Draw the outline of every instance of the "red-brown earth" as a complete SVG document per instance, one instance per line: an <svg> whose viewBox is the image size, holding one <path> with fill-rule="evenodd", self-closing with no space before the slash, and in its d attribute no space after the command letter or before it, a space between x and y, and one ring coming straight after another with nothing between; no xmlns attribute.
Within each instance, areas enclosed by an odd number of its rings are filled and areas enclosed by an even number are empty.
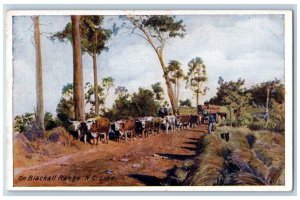
<svg viewBox="0 0 300 200"><path fill-rule="evenodd" d="M195 154L197 141L206 134L207 126L203 125L193 129L181 130L167 134L163 132L157 135L151 135L147 138L136 138L131 141L123 142L119 142L111 141L107 144L101 143L97 146L93 146L89 144L82 144L88 146L77 152L68 154L56 158L52 158L46 161L42 161L30 166L19 166L14 168L14 186L133 186L160 185L162 181L167 175L168 170L175 166L180 166L185 160L193 158ZM32 180L37 178L40 180Z"/></svg>

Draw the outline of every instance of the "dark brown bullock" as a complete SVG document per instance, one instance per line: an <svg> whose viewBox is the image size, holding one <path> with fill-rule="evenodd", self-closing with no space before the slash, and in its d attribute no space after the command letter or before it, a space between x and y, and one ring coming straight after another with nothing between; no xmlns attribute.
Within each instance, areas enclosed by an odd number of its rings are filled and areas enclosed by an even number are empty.
<svg viewBox="0 0 300 200"><path fill-rule="evenodd" d="M178 126L180 129L185 127L186 129L190 124L191 119L190 115L181 115L177 116L177 122Z"/></svg>
<svg viewBox="0 0 300 200"><path fill-rule="evenodd" d="M78 140L79 142L81 138L84 137L84 142L85 144L87 140L88 128L87 123L85 122L80 122L80 125L78 131Z"/></svg>
<svg viewBox="0 0 300 200"><path fill-rule="evenodd" d="M135 119L133 118L129 118L128 120L124 120L120 125L120 130L119 130L121 135L125 135L125 140L127 140L127 134L130 134L130 138L134 137L135 133Z"/></svg>
<svg viewBox="0 0 300 200"><path fill-rule="evenodd" d="M191 128L195 128L198 123L199 119L199 116L197 115L190 115L190 126Z"/></svg>
<svg viewBox="0 0 300 200"><path fill-rule="evenodd" d="M102 117L104 118L99 118L95 120L91 127L91 133L93 141L93 144L95 144L95 140L97 141L96 145L98 145L99 137L100 139L100 134L104 134L104 139L106 139L106 143L108 143L109 138L110 122L108 118L106 118Z"/></svg>
<svg viewBox="0 0 300 200"><path fill-rule="evenodd" d="M148 134L153 132L153 123L152 119L151 121L146 121L136 120L135 127L136 134L137 133L141 134L142 138L144 134L144 136L145 138L149 136L150 135Z"/></svg>

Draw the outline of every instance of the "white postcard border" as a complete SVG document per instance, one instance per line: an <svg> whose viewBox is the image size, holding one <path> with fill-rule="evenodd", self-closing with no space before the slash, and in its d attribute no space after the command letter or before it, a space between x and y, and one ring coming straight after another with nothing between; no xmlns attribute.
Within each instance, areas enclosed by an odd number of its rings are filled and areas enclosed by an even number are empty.
<svg viewBox="0 0 300 200"><path fill-rule="evenodd" d="M292 10L8 10L6 17L6 75L6 107L7 111L6 116L6 134L7 154L6 159L7 163L6 186L7 190L12 191L98 191L291 191L293 187L293 107L293 76L292 72L293 68L293 31ZM267 14L283 14L285 18L285 84L286 88L285 119L285 186L137 186L112 187L106 186L95 186L83 187L79 186L53 187L13 187L13 141L12 134L13 130L12 125L12 85L13 81L12 58L12 16L19 16L42 15L150 15L148 14L161 15L227 15L250 14L264 15Z"/></svg>

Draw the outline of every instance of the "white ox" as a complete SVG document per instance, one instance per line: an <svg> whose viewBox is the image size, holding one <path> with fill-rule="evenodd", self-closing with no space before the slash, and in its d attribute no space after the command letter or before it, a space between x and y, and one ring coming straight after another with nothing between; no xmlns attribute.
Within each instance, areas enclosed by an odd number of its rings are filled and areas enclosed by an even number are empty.
<svg viewBox="0 0 300 200"><path fill-rule="evenodd" d="M171 132L174 131L175 131L176 125L176 117L173 115L169 115L167 116L166 116L163 118L161 123L165 126L166 130L166 132L167 134L169 130L168 130L170 126L171 128Z"/></svg>
<svg viewBox="0 0 300 200"><path fill-rule="evenodd" d="M75 121L77 120L71 121L69 118L69 122L72 123L73 127L74 125L74 131L77 132L78 138L78 140L80 140L81 134L80 130L80 126L81 122L79 121ZM92 130L91 129L92 124L94 123L96 119L94 118L90 118L85 121L85 122L87 126L88 131Z"/></svg>

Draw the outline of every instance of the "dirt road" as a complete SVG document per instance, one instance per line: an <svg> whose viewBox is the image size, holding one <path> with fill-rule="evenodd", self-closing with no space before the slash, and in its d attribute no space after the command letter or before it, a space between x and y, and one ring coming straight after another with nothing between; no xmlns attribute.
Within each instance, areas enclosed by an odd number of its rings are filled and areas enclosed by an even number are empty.
<svg viewBox="0 0 300 200"><path fill-rule="evenodd" d="M93 146L89 149L83 152L79 152L46 162L32 167L15 170L14 181L14 186L129 186L152 185L160 185L163 178L165 178L168 170L175 166L180 166L184 160L192 158L195 154L195 146L200 137L204 136L206 130L206 126L199 126L193 129L184 130L168 133L170 134L161 133L158 135L153 135L147 138L138 138L131 141L123 142L116 142L112 141L108 144L101 144L97 147Z"/></svg>

